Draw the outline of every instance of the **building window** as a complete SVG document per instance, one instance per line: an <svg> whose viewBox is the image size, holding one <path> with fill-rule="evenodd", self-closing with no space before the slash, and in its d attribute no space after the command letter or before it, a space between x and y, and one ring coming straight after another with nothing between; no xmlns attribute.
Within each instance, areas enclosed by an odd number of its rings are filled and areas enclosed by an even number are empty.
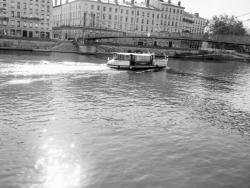
<svg viewBox="0 0 250 188"><path fill-rule="evenodd" d="M17 2L17 9L20 9L20 2Z"/></svg>

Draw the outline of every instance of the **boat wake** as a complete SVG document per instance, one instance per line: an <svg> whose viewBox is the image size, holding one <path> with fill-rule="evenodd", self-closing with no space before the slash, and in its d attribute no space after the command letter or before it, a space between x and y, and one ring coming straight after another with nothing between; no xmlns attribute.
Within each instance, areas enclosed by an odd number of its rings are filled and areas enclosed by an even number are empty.
<svg viewBox="0 0 250 188"><path fill-rule="evenodd" d="M218 83L222 83L231 85L236 84L231 81L229 81L221 79L216 78L212 76L204 76L203 74L193 73L180 72L171 68L170 68L166 70L167 72L167 73L179 75L181 76L194 77L200 78L208 81L213 81Z"/></svg>
<svg viewBox="0 0 250 188"><path fill-rule="evenodd" d="M99 72L97 73L110 71L110 69L105 65L107 64L97 64L85 62L81 63L82 62L58 62L40 61L38 62L34 61L30 61L26 62L18 61L20 62L10 63L1 63L0 66L0 74L4 75L23 76L44 76L48 75L69 74L76 74L92 72L92 73Z"/></svg>
<svg viewBox="0 0 250 188"><path fill-rule="evenodd" d="M47 80L43 78L38 79L34 79L28 78L30 79L15 79L7 82L3 85L12 85L25 84L29 84L35 82L43 81Z"/></svg>

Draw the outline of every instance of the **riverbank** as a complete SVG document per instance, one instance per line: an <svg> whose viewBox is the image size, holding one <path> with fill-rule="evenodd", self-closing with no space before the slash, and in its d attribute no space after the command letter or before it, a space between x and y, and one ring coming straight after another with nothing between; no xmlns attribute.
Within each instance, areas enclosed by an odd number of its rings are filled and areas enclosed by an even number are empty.
<svg viewBox="0 0 250 188"><path fill-rule="evenodd" d="M214 49L212 50L191 49L167 48L144 47L122 46L102 45L98 45L97 50L100 52L110 52L108 53L117 52L134 52L138 51L143 52L149 52L154 53L158 56L163 56L167 55L169 57L173 58L192 59L213 60L230 60L245 61L250 62L250 56L249 54L239 53L235 51L229 50Z"/></svg>
<svg viewBox="0 0 250 188"><path fill-rule="evenodd" d="M109 56L116 52L135 52L154 53L158 56L166 56L173 58L191 59L214 60L235 60L239 61L250 62L250 55L248 54L238 53L234 51L221 50L217 49L204 50L192 49L169 48L165 48L158 46L125 46L109 44L91 44L93 45L80 46L72 41L45 40L37 40L19 39L21 40L13 39L0 39L0 50L7 50L26 51L45 52L68 53L74 53L84 55L105 55Z"/></svg>

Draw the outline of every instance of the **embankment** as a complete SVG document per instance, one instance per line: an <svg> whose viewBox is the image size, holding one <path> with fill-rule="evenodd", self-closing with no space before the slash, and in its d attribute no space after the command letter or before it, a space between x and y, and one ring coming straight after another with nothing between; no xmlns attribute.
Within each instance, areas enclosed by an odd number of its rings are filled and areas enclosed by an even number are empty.
<svg viewBox="0 0 250 188"><path fill-rule="evenodd" d="M108 44L96 44L81 46L72 41L48 40L27 39L13 38L0 38L0 49L5 50L24 50L46 52L74 53L83 54L90 54L94 55L98 54L105 55L110 55L115 52L143 52L148 53L146 52L154 53L158 56L168 56L174 58L191 59L214 60L233 60L250 62L250 55L248 54L238 53L234 51L220 50L216 49L212 50L205 50L187 49L167 48L159 47L137 46L127 46Z"/></svg>
<svg viewBox="0 0 250 188"><path fill-rule="evenodd" d="M159 48L142 47L124 46L103 45L98 45L97 48L97 53L103 53L124 52L139 52L137 51L144 52L149 52L154 53L158 56L164 56L166 55L173 58L192 59L213 60L229 60L246 61L250 62L250 56L249 54L239 53L235 51L229 50L231 51L225 50L206 50L187 49Z"/></svg>

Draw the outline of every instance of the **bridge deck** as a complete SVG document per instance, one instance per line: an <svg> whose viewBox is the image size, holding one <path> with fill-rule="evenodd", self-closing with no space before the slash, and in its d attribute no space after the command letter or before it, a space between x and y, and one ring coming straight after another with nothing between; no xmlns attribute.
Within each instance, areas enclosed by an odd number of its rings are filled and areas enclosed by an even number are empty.
<svg viewBox="0 0 250 188"><path fill-rule="evenodd" d="M207 36L201 35L191 36L171 35L159 35L155 36L137 35L94 35L89 35L84 38L84 39L88 41L94 40L109 39L128 38L144 38L163 39L177 40L194 41L206 42L221 43L230 44L245 45L250 46L250 36L231 36L225 35Z"/></svg>

